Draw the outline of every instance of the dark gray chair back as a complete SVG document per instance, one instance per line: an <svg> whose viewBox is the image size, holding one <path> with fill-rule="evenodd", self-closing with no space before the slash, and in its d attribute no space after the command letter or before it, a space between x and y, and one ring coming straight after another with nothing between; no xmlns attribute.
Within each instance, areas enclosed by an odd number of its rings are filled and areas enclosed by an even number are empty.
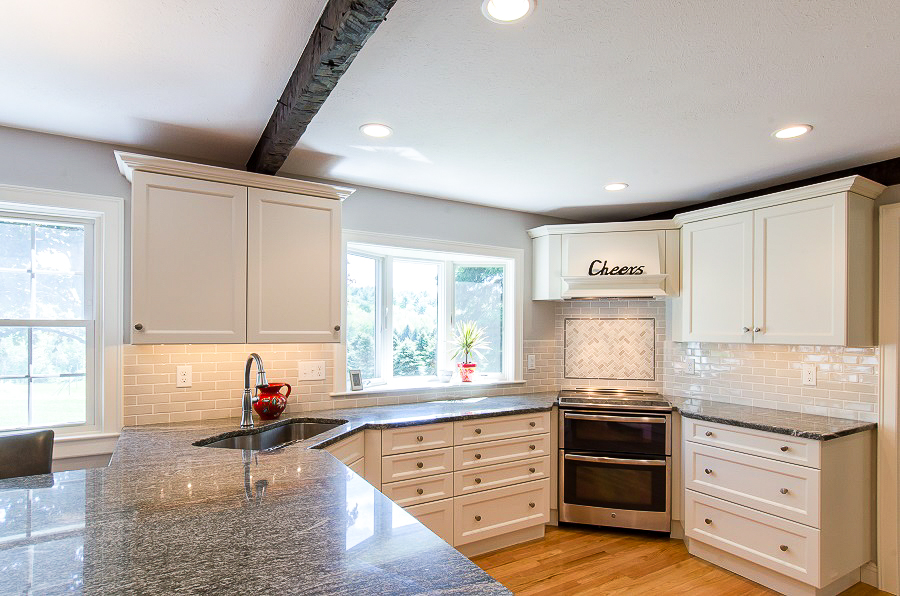
<svg viewBox="0 0 900 596"><path fill-rule="evenodd" d="M51 472L54 437L54 432L50 430L40 430L0 434L0 479L43 474L47 474Z"/></svg>

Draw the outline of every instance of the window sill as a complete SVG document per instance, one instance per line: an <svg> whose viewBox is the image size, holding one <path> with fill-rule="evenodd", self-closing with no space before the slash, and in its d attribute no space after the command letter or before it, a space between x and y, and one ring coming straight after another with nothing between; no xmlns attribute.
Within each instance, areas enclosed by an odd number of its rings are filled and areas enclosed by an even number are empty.
<svg viewBox="0 0 900 596"><path fill-rule="evenodd" d="M54 451L53 460L101 455L108 455L113 453L120 434L116 433L100 433L85 435L56 435L54 443Z"/></svg>
<svg viewBox="0 0 900 596"><path fill-rule="evenodd" d="M367 396L390 393L410 393L426 391L430 393L453 389L495 388L497 387L526 385L524 380L487 380L467 383L456 381L445 383L437 381L427 381L413 385L404 384L396 385L381 385L356 391L342 392L334 392L329 395L333 398L342 398L346 397Z"/></svg>

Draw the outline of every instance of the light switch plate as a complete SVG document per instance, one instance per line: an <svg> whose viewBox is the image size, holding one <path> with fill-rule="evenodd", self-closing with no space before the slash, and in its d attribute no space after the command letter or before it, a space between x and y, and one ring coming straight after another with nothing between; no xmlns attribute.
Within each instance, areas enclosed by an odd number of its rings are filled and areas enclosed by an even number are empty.
<svg viewBox="0 0 900 596"><path fill-rule="evenodd" d="M527 357L527 369L530 370L534 370L536 367L536 358L534 354L529 354Z"/></svg>
<svg viewBox="0 0 900 596"><path fill-rule="evenodd" d="M801 373L802 385L809 386L815 386L817 383L817 368L815 364L811 363L802 363Z"/></svg>
<svg viewBox="0 0 900 596"><path fill-rule="evenodd" d="M300 361L298 366L299 370L298 379L302 381L305 380L324 380L326 377L326 368L325 361Z"/></svg>
<svg viewBox="0 0 900 596"><path fill-rule="evenodd" d="M176 369L176 388L188 388L192 386L192 365L179 365Z"/></svg>

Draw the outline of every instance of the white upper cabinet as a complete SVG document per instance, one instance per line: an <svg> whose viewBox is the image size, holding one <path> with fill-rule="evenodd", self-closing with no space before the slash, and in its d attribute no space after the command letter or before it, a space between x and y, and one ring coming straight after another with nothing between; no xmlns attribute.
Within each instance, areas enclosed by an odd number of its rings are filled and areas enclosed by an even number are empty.
<svg viewBox="0 0 900 596"><path fill-rule="evenodd" d="M121 171L132 183L132 295L131 342L137 344L180 343L261 343L340 342L341 309L341 200L351 193L350 189L119 152L115 153Z"/></svg>
<svg viewBox="0 0 900 596"><path fill-rule="evenodd" d="M683 340L740 343L752 341L753 301L753 213L739 213L687 224L682 228L682 297L683 313L682 326Z"/></svg>
<svg viewBox="0 0 900 596"><path fill-rule="evenodd" d="M674 336L676 341L863 346L875 345L874 318L875 251L874 236L875 213L874 200L885 187L861 177L855 176L677 216L675 221L684 221L682 237L683 298L679 306L681 335Z"/></svg>
<svg viewBox="0 0 900 596"><path fill-rule="evenodd" d="M341 304L341 238L340 205L338 201L263 189L249 188L248 294L248 342L255 343L297 342L334 342L340 339Z"/></svg>
<svg viewBox="0 0 900 596"><path fill-rule="evenodd" d="M246 341L247 187L137 171L133 175L132 231L132 343L242 343Z"/></svg>

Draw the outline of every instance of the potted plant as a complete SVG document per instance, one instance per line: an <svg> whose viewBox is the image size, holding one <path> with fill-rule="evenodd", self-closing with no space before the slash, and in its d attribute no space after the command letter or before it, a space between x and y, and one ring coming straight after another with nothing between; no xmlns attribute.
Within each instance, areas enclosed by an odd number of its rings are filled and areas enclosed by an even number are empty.
<svg viewBox="0 0 900 596"><path fill-rule="evenodd" d="M466 321L458 324L452 341L453 347L451 357L455 359L460 355L464 355L464 362L457 363L462 382L470 382L477 365L475 362L470 362L470 356L482 357L483 353L490 349L484 330L473 321Z"/></svg>

